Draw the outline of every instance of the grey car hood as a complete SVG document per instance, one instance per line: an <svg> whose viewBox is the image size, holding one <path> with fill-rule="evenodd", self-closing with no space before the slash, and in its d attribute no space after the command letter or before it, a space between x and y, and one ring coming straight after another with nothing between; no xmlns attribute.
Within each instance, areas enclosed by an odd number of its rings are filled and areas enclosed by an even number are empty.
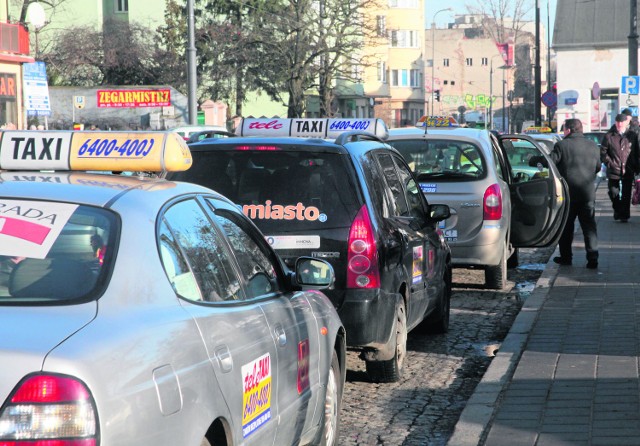
<svg viewBox="0 0 640 446"><path fill-rule="evenodd" d="M25 375L42 370L44 360L47 354L60 343L87 324L95 317L97 306L96 301L78 305L50 306L22 306L10 307L0 306L0 407L4 403L8 395Z"/></svg>

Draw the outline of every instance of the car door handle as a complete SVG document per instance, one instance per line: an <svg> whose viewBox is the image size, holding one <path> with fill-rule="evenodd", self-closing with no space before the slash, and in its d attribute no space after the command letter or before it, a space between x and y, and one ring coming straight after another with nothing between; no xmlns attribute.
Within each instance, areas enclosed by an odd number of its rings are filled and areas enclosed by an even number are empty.
<svg viewBox="0 0 640 446"><path fill-rule="evenodd" d="M286 345L287 341L286 334L284 329L281 324L277 323L274 329L274 333L277 340L278 345L282 347Z"/></svg>
<svg viewBox="0 0 640 446"><path fill-rule="evenodd" d="M222 372L225 373L232 371L233 367L233 362L231 354L229 348L225 345L216 347L214 353L214 357L215 357Z"/></svg>

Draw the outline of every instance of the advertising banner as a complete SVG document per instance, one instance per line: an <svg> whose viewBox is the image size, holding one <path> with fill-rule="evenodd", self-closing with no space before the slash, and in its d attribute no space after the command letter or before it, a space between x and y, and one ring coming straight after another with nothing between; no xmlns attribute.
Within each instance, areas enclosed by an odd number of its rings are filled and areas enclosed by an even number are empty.
<svg viewBox="0 0 640 446"><path fill-rule="evenodd" d="M111 89L107 90L97 90L97 106L100 108L125 108L148 107L163 107L171 105L170 89Z"/></svg>

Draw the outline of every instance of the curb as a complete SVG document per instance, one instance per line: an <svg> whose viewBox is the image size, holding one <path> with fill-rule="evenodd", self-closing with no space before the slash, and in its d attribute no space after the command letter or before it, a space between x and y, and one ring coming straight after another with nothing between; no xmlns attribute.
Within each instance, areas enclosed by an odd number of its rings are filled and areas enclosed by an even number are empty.
<svg viewBox="0 0 640 446"><path fill-rule="evenodd" d="M554 252L550 258L537 282L534 290L525 302L498 351L467 403L456 424L452 435L448 441L446 446L476 446L483 443L492 420L494 411L499 405L500 396L509 383L514 373L531 331L537 319L540 311L547 298L551 287L557 275L559 267L553 262Z"/></svg>

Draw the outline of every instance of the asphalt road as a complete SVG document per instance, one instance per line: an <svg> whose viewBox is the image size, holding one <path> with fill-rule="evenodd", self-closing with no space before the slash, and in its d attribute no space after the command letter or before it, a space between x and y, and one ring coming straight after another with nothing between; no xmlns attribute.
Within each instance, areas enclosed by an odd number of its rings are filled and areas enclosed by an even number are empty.
<svg viewBox="0 0 640 446"><path fill-rule="evenodd" d="M454 269L451 319L449 332L445 335L427 336L409 333L408 350L403 379L399 382L390 384L375 384L368 381L363 360L359 359L356 352L349 352L347 377L341 414L340 446L444 446L451 435L462 410L509 330L523 303L532 290L554 248L520 250L520 266L508 273L509 284L506 290L498 292L483 289L483 271Z"/></svg>

